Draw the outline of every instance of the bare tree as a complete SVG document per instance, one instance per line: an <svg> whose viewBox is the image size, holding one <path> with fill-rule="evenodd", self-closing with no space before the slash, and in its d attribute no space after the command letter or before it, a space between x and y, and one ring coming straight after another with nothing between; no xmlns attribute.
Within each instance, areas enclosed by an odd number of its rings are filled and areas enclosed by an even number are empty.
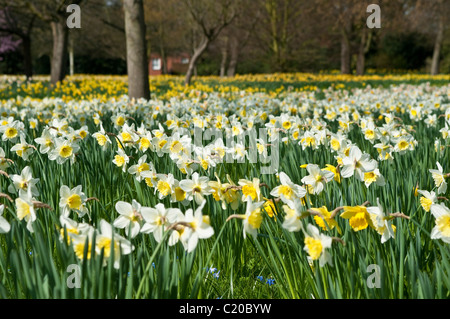
<svg viewBox="0 0 450 319"><path fill-rule="evenodd" d="M4 32L10 34L18 36L22 42L24 61L24 73L27 79L31 79L33 74L31 44L31 33L34 26L35 25L36 15L32 14L31 15L26 12L22 12L13 6L11 0L4 0L0 2L0 8L4 8L0 12L0 32Z"/></svg>
<svg viewBox="0 0 450 319"><path fill-rule="evenodd" d="M146 40L145 33L146 32L143 1L141 0L124 0L123 5L125 16L125 26L127 50L127 56L128 88L128 93L130 98L139 98L150 99L149 77Z"/></svg>
<svg viewBox="0 0 450 319"><path fill-rule="evenodd" d="M44 22L49 23L51 27L53 41L53 45L51 61L51 83L54 84L63 80L66 74L67 47L68 45L68 28L66 24L67 14L67 6L71 4L79 5L84 0L42 0L38 2L30 0L18 0L15 2L26 8Z"/></svg>
<svg viewBox="0 0 450 319"><path fill-rule="evenodd" d="M189 63L188 69L185 78L185 85L189 85L191 81L197 63L202 54L206 51L211 42L215 40L224 28L230 24L234 20L238 13L238 0L222 0L212 1L206 0L202 1L196 0L183 0L184 3L189 12L196 30L198 30L200 35L200 41L194 45L194 51Z"/></svg>
<svg viewBox="0 0 450 319"><path fill-rule="evenodd" d="M403 4L407 9L409 14L407 15L409 27L413 30L419 32L429 38L433 48L433 52L431 62L430 73L434 75L439 73L439 67L441 56L441 51L444 39L444 34L448 24L450 12L450 2L442 0L403 0Z"/></svg>
<svg viewBox="0 0 450 319"><path fill-rule="evenodd" d="M444 2L443 0L437 0L434 5L431 9L435 14L437 22L437 27L433 50L430 74L435 75L439 73L439 67L441 55L441 50L443 42L448 16L450 13L450 5L448 1Z"/></svg>
<svg viewBox="0 0 450 319"><path fill-rule="evenodd" d="M236 73L236 69L240 53L248 44L252 36L254 36L256 26L261 21L260 17L261 15L260 10L255 10L252 2L241 2L239 9L240 13L236 18L231 25L226 28L223 33L226 39L222 44L224 46L222 47L221 76L233 77Z"/></svg>

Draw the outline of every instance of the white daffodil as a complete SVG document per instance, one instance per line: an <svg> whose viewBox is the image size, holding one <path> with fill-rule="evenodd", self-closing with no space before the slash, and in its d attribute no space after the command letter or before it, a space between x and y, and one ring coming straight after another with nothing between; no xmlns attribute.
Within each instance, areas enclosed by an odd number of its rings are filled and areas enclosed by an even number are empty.
<svg viewBox="0 0 450 319"><path fill-rule="evenodd" d="M134 250L134 246L129 241L118 234L113 232L113 227L109 223L102 219L100 222L100 231L96 239L96 248L101 251L103 249L104 254L105 262L107 262L112 252L114 253L114 268L118 269L120 265L120 259L122 255L128 255Z"/></svg>
<svg viewBox="0 0 450 319"><path fill-rule="evenodd" d="M260 179L258 178L253 178L252 181L244 179L239 179L238 184L242 187L241 190L243 195L242 196L242 200L243 202L247 201L249 196L250 196L251 200L258 202L263 200L260 188Z"/></svg>
<svg viewBox="0 0 450 319"><path fill-rule="evenodd" d="M149 164L149 170L145 170L140 173L140 175L144 180L148 187L155 187L158 179L157 176L158 175L155 168L153 163L151 161Z"/></svg>
<svg viewBox="0 0 450 319"><path fill-rule="evenodd" d="M373 144L377 136L376 133L376 127L374 123L375 122L369 121L364 129L362 129L362 133L364 134L364 138Z"/></svg>
<svg viewBox="0 0 450 319"><path fill-rule="evenodd" d="M139 158L138 163L129 167L128 172L129 173L133 175L135 175L136 180L140 182L143 180L142 172L147 171L151 168L150 167L148 163L146 163L147 157L147 155L145 154Z"/></svg>
<svg viewBox="0 0 450 319"><path fill-rule="evenodd" d="M168 136L165 134L159 137L159 133L152 138L151 144L153 145L154 152L155 151L158 156L158 157L162 157L164 154L163 150L165 145L168 143Z"/></svg>
<svg viewBox="0 0 450 319"><path fill-rule="evenodd" d="M5 206L6 205L2 205L4 204L0 205L0 233L8 233L10 230L10 225L6 219L2 216Z"/></svg>
<svg viewBox="0 0 450 319"><path fill-rule="evenodd" d="M33 199L32 194L30 188L25 192L20 192L19 197L15 199L16 213L19 220L25 220L27 223L27 228L30 232L34 232L32 224L36 219L36 214L33 203Z"/></svg>
<svg viewBox="0 0 450 319"><path fill-rule="evenodd" d="M332 238L326 235L320 233L318 228L312 224L308 224L307 228L307 232L305 232L305 237L304 241L305 245L304 249L308 254L311 260L319 260L319 266L322 267L327 263L331 265L333 264L332 259L330 253L326 249L331 248Z"/></svg>
<svg viewBox="0 0 450 319"><path fill-rule="evenodd" d="M84 216L85 214L89 212L86 206L87 197L82 191L82 187L83 186L79 185L71 189L65 185L60 186L60 199L59 206L62 211L62 215L68 217L71 211L75 211L80 217Z"/></svg>
<svg viewBox="0 0 450 319"><path fill-rule="evenodd" d="M368 187L373 183L374 183L379 186L384 186L385 184L385 180L382 174L380 173L378 168L377 168L374 170L369 172L365 172L364 175L363 181L364 181L366 187Z"/></svg>
<svg viewBox="0 0 450 319"><path fill-rule="evenodd" d="M117 150L117 154L115 156L113 161L112 161L117 167L121 167L123 172L126 172L127 166L127 165L129 162L129 158L127 154L123 151L124 150L120 148Z"/></svg>
<svg viewBox="0 0 450 319"><path fill-rule="evenodd" d="M309 185L312 189L314 194L318 194L322 192L326 184L334 179L335 175L334 173L328 170L321 170L319 166L315 164L308 164L305 169L311 174L302 178L302 183Z"/></svg>
<svg viewBox="0 0 450 319"><path fill-rule="evenodd" d="M393 146L387 143L388 142L384 143L383 142L374 145L374 148L377 149L379 155L378 158L380 161L389 160L393 160L393 154L392 156L393 150Z"/></svg>
<svg viewBox="0 0 450 319"><path fill-rule="evenodd" d="M75 160L75 153L79 150L79 146L77 143L73 143L63 138L55 138L55 148L51 150L48 154L48 158L51 160L57 160L55 161L59 164L63 164L69 159L72 164Z"/></svg>
<svg viewBox="0 0 450 319"><path fill-rule="evenodd" d="M261 206L266 202L262 201L253 202L251 197L249 195L247 199L246 213L243 217L243 236L245 240L247 234L251 235L256 241L257 236L257 232L261 225L263 220L263 216Z"/></svg>
<svg viewBox="0 0 450 319"><path fill-rule="evenodd" d="M317 149L318 147L319 142L317 141L315 133L311 131L306 131L301 139L299 143L302 147L302 150L304 150L308 147L310 147L313 149Z"/></svg>
<svg viewBox="0 0 450 319"><path fill-rule="evenodd" d="M20 175L15 175L17 174L9 175L13 183L8 187L8 191L11 193L19 192L19 194L22 192L26 192L30 189L32 196L39 196L39 192L36 185L40 178L33 178L32 175L31 169L28 165L22 170Z"/></svg>
<svg viewBox="0 0 450 319"><path fill-rule="evenodd" d="M93 226L89 224L85 223L78 223L75 221L66 216L62 215L60 215L60 219L59 220L61 225L60 234L60 239L63 240L65 231L66 231L68 243L70 243L73 236L74 235L88 234L89 232L93 232L94 230Z"/></svg>
<svg viewBox="0 0 450 319"><path fill-rule="evenodd" d="M43 129L41 136L35 139L34 141L38 144L40 145L39 151L41 154L45 154L50 152L53 148L55 144L54 140L54 136L50 133L49 129L47 127Z"/></svg>
<svg viewBox="0 0 450 319"><path fill-rule="evenodd" d="M419 201L423 209L427 212L429 212L432 205L437 203L437 197L435 192L433 191L430 192L425 190L417 190L418 193L422 195Z"/></svg>
<svg viewBox="0 0 450 319"><path fill-rule="evenodd" d="M330 146L333 151L337 152L341 150L347 146L347 139L345 135L338 133L330 133Z"/></svg>
<svg viewBox="0 0 450 319"><path fill-rule="evenodd" d="M148 149L153 150L153 145L151 141L152 141L152 136L150 131L146 131L140 136L139 140L138 147L142 152L146 152Z"/></svg>
<svg viewBox="0 0 450 319"><path fill-rule="evenodd" d="M394 144L394 152L398 152L399 154L403 154L407 151L415 149L414 148L414 139L412 135L404 135L391 139Z"/></svg>
<svg viewBox="0 0 450 319"><path fill-rule="evenodd" d="M344 178L348 178L354 175L361 181L364 181L364 173L367 172L374 171L377 166L377 162L369 157L371 156L365 153L363 154L360 149L356 146L352 146L349 152L349 156L342 159L343 166L341 170L341 176Z"/></svg>
<svg viewBox="0 0 450 319"><path fill-rule="evenodd" d="M284 228L291 232L295 232L298 231L303 230L303 226L301 221L302 211L302 206L301 199L295 198L293 200L289 200L286 205L283 205L283 209L286 214L282 226Z"/></svg>
<svg viewBox="0 0 450 319"><path fill-rule="evenodd" d="M169 226L179 221L184 217L182 212L176 208L170 208L166 209L162 203L158 203L155 208L147 207L142 207L141 214L145 222L141 229L141 233L152 233L155 239L159 244L164 236L164 232L169 231L171 232L169 236L169 245L174 245L178 240L180 235L175 229L171 230L168 230Z"/></svg>
<svg viewBox="0 0 450 319"><path fill-rule="evenodd" d="M295 198L303 198L306 194L306 189L298 185L293 183L289 177L284 172L280 172L279 175L281 185L275 187L269 194L275 197L280 197L284 203Z"/></svg>
<svg viewBox="0 0 450 319"><path fill-rule="evenodd" d="M65 135L69 127L68 122L66 118L58 119L60 118L54 118L49 122L49 126L50 132L53 136L61 136Z"/></svg>
<svg viewBox="0 0 450 319"><path fill-rule="evenodd" d="M24 130L24 124L21 122L17 120L10 122L5 125L0 126L0 133L3 133L2 138L3 141L7 141L14 142L16 141L18 137L22 135Z"/></svg>
<svg viewBox="0 0 450 319"><path fill-rule="evenodd" d="M158 192L158 198L161 199L166 198L164 197L171 196L175 191L175 180L174 175L170 173L166 175L164 174L157 174L157 181L155 189L155 193Z"/></svg>
<svg viewBox="0 0 450 319"><path fill-rule="evenodd" d="M394 226L391 224L390 219L386 217L381 206L378 198L377 199L377 206L367 207L367 211L369 214L373 225L376 230L381 236L381 243L387 242L386 241L391 238L394 238L395 234L394 230L395 230Z"/></svg>
<svg viewBox="0 0 450 319"><path fill-rule="evenodd" d="M183 220L182 218L182 222L188 225L184 230L180 238L185 248L188 253L193 251L196 247L199 239L205 239L209 238L214 235L214 230L210 224L209 216L203 216L202 210L205 205L206 199L198 206L195 212L191 209L186 210Z"/></svg>
<svg viewBox="0 0 450 319"><path fill-rule="evenodd" d="M0 147L0 170L1 170L5 171L10 165L10 163L6 157L5 158L5 153L4 149Z"/></svg>
<svg viewBox="0 0 450 319"><path fill-rule="evenodd" d="M101 253L97 247L92 247L94 233L96 233L95 229L91 228L93 229L89 232L76 234L74 233L70 234L69 242L72 246L75 254L78 259L83 260L85 256L86 251L86 259L88 260L96 254Z"/></svg>
<svg viewBox="0 0 450 319"><path fill-rule="evenodd" d="M213 153L213 156L217 157L216 161L219 162L221 162L226 155L228 150L226 146L225 146L222 138L217 138L214 143L215 144L211 144L212 149Z"/></svg>
<svg viewBox="0 0 450 319"><path fill-rule="evenodd" d="M446 243L450 243L450 209L442 204L432 204L431 207L431 212L435 218L435 222L436 226L432 229L431 234L431 239L442 239Z"/></svg>
<svg viewBox="0 0 450 319"><path fill-rule="evenodd" d="M79 138L84 139L89 135L89 131L87 126L85 125L80 128L74 131L76 137Z"/></svg>
<svg viewBox="0 0 450 319"><path fill-rule="evenodd" d="M35 148L33 145L27 143L24 137L20 135L20 143L15 144L13 147L11 147L10 151L14 151L20 157L25 161L29 161L28 160L30 156L34 152Z"/></svg>
<svg viewBox="0 0 450 319"><path fill-rule="evenodd" d="M133 199L131 204L123 201L120 201L115 204L116 211L121 215L116 219L114 220L113 225L115 228L125 229L125 233L128 237L130 231L131 231L130 236L132 238L136 237L141 229L140 222L142 219L141 211L142 207L140 203Z"/></svg>
<svg viewBox="0 0 450 319"><path fill-rule="evenodd" d="M99 146L100 145L102 149L102 150L106 150L109 144L110 146L112 143L109 137L106 133L104 129L102 124L100 124L100 131L93 134L92 135L96 140Z"/></svg>
<svg viewBox="0 0 450 319"><path fill-rule="evenodd" d="M177 155L186 150L186 145L190 145L191 141L189 137L184 135L180 137L180 133L176 132L170 137L162 148L161 151L165 153L168 153L171 158L177 158L176 154Z"/></svg>
<svg viewBox="0 0 450 319"><path fill-rule="evenodd" d="M447 188L447 184L445 180L445 176L443 172L443 169L439 162L435 162L438 168L438 170L433 169L429 169L429 171L432 175L432 177L435 183L435 185L438 189L437 190L437 194L441 194L446 192Z"/></svg>
<svg viewBox="0 0 450 319"><path fill-rule="evenodd" d="M204 200L204 196L209 195L213 192L212 188L208 185L209 179L205 176L201 176L196 172L192 174L192 179L185 179L180 181L179 186L186 192L186 196L188 200L194 199L199 206Z"/></svg>
<svg viewBox="0 0 450 319"><path fill-rule="evenodd" d="M247 151L245 147L246 146L241 143L238 143L234 141L232 141L232 144L230 148L226 150L228 154L229 152L232 156L233 160L237 160L238 163L241 162L245 161L244 160L247 155Z"/></svg>
<svg viewBox="0 0 450 319"><path fill-rule="evenodd" d="M123 113L119 113L117 114L116 114L111 117L111 121L113 122L115 127L118 128L122 127L126 122L126 115Z"/></svg>
<svg viewBox="0 0 450 319"><path fill-rule="evenodd" d="M133 123L130 127L129 125L125 123L122 127L121 132L119 133L117 137L121 143L124 147L130 146L139 141L139 137L136 133L134 129L134 125Z"/></svg>

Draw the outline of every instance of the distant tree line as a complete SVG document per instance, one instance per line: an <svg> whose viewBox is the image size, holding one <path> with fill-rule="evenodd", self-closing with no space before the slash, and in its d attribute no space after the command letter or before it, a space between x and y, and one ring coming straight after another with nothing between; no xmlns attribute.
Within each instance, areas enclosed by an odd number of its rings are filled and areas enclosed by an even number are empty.
<svg viewBox="0 0 450 319"><path fill-rule="evenodd" d="M162 72L167 73L167 57L188 52L190 59L186 79L188 84L194 74L229 76L248 73L291 72L315 72L325 70L338 70L342 73L364 74L368 68L379 69L415 70L434 74L450 72L450 32L448 27L450 14L450 1L442 0L213 0L0 0L0 72L18 74L51 74L52 82L60 80L71 71L77 73L125 74L133 68L139 71L154 52L162 56ZM81 29L70 29L66 27L67 7L71 4L78 4L81 9ZM366 24L368 4L379 4L381 11L381 28L369 29ZM136 60L139 55L141 59L130 65L130 60ZM141 74L141 79L149 75Z"/></svg>

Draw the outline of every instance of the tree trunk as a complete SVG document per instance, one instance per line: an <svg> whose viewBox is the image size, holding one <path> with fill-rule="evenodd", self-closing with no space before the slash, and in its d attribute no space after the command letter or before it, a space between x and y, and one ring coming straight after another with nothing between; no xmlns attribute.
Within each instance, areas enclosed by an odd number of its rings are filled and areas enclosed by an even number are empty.
<svg viewBox="0 0 450 319"><path fill-rule="evenodd" d="M205 37L197 48L195 48L193 56L191 57L187 72L185 78L185 84L186 86L190 85L192 77L194 73L194 70L198 61L198 60L203 53L207 48L209 44L209 39Z"/></svg>
<svg viewBox="0 0 450 319"><path fill-rule="evenodd" d="M68 29L63 19L59 19L58 21L52 21L51 24L53 40L53 47L51 63L51 83L54 84L58 82L63 80L66 74L67 45L68 33Z"/></svg>
<svg viewBox="0 0 450 319"><path fill-rule="evenodd" d="M439 68L440 52L443 40L444 28L444 20L441 14L439 21L439 24L436 39L435 41L433 54L431 68L431 74L436 76L439 72Z"/></svg>
<svg viewBox="0 0 450 319"><path fill-rule="evenodd" d="M372 31L368 30L364 27L363 26L360 44L358 52L357 60L356 65L356 74L359 75L363 75L365 71L365 57L370 48L370 46L372 38Z"/></svg>
<svg viewBox="0 0 450 319"><path fill-rule="evenodd" d="M69 37L69 71L70 69L69 73L72 77L74 74L74 53L73 42L73 38L71 37Z"/></svg>
<svg viewBox="0 0 450 319"><path fill-rule="evenodd" d="M351 73L350 68L350 46L349 42L348 35L343 26L341 29L341 73L344 74L349 74Z"/></svg>
<svg viewBox="0 0 450 319"><path fill-rule="evenodd" d="M222 60L221 58L220 71L220 77L225 77L226 68L226 64L228 59L228 37L222 47L221 52Z"/></svg>
<svg viewBox="0 0 450 319"><path fill-rule="evenodd" d="M138 98L150 99L149 79L149 75L147 53L147 47L145 35L145 23L143 5L143 0L124 0L123 4L125 20L126 44L127 52L128 93L130 99L140 99Z"/></svg>
<svg viewBox="0 0 450 319"><path fill-rule="evenodd" d="M33 75L32 64L31 41L31 37L27 35L22 37L23 50L24 58L24 73L26 77L27 81L31 79Z"/></svg>
<svg viewBox="0 0 450 319"><path fill-rule="evenodd" d="M227 72L227 76L230 77L234 77L236 73L236 67L239 54L239 47L237 38L233 35L230 40L230 59Z"/></svg>

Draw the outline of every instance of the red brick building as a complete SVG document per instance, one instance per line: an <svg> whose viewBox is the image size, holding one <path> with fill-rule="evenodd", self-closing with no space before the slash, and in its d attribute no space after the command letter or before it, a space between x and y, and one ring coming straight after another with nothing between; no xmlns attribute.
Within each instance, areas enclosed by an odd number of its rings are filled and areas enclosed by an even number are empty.
<svg viewBox="0 0 450 319"><path fill-rule="evenodd" d="M167 69L167 74L185 74L187 71L190 59L189 54L185 53L180 54L166 57ZM159 53L152 53L150 57L149 66L149 75L159 75L163 74L163 61Z"/></svg>

